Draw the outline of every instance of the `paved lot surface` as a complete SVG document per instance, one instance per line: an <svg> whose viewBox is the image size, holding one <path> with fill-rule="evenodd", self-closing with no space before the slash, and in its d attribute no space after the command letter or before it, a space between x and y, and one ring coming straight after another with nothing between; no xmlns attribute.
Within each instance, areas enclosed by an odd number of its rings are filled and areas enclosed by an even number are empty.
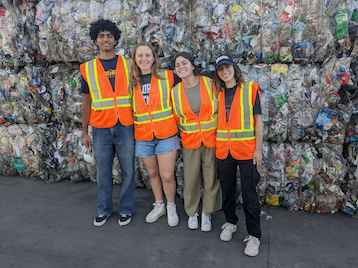
<svg viewBox="0 0 358 268"><path fill-rule="evenodd" d="M243 218L243 210L238 208L239 217L238 230L230 242L223 242L219 239L220 227L224 222L224 216L222 210L213 215L213 230L209 233L187 229L187 218L183 209L183 201L177 198L178 212L181 221L177 227L169 227L164 216L156 222L148 225L144 220L146 215L150 210L153 197L150 190L136 189L136 206L132 221L128 226L120 227L118 223L119 215L115 212L102 227L93 227L93 219L96 215L96 184L89 182L74 184L68 181L51 184L22 177L0 177L0 267L44 267L48 268L65 267L183 267L303 267L308 268L325 267L358 267L358 220L341 213L333 215L314 214L300 211L292 213L281 207L262 207L267 212L273 216L273 221L261 221L263 235L259 255L253 258L245 256L243 252L245 245L242 241L247 234ZM118 199L119 187L114 186L114 199Z"/></svg>

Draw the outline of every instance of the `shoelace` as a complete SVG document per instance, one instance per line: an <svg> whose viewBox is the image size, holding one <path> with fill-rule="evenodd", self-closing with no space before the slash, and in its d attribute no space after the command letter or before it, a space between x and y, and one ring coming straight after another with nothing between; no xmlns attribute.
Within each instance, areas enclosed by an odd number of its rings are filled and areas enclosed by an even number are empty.
<svg viewBox="0 0 358 268"><path fill-rule="evenodd" d="M156 203L151 204L154 206L153 210L151 211L155 212L160 208L160 204Z"/></svg>
<svg viewBox="0 0 358 268"><path fill-rule="evenodd" d="M227 222L221 226L221 228L222 230L231 228L232 230L232 225L231 227L230 223Z"/></svg>
<svg viewBox="0 0 358 268"><path fill-rule="evenodd" d="M202 217L203 220L207 222L209 222L211 219L211 215L206 215L205 213Z"/></svg>
<svg viewBox="0 0 358 268"><path fill-rule="evenodd" d="M205 217L203 220L203 225L208 226L211 224L210 217L208 216L209 217Z"/></svg>
<svg viewBox="0 0 358 268"><path fill-rule="evenodd" d="M192 217L190 217L190 223L193 224L197 222L198 213L197 215L197 213Z"/></svg>
<svg viewBox="0 0 358 268"><path fill-rule="evenodd" d="M170 216L174 216L174 212L176 209L174 206L172 208L171 206L169 210Z"/></svg>
<svg viewBox="0 0 358 268"><path fill-rule="evenodd" d="M257 238L253 236L250 235L248 236L244 239L244 242L250 242L256 244L258 244L258 240L259 242L258 238Z"/></svg>

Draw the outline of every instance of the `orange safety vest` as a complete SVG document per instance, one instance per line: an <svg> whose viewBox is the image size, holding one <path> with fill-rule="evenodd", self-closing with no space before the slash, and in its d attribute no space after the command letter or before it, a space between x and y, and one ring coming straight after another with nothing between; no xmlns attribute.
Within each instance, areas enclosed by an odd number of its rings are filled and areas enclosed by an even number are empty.
<svg viewBox="0 0 358 268"><path fill-rule="evenodd" d="M135 88L133 94L132 107L134 115L135 137L136 140L143 140L148 141L153 140L154 136L159 139L169 138L177 133L177 125L173 115L171 99L170 98L170 90L174 83L173 71L166 70L160 72L160 75L166 79L161 80L157 79L153 74L151 78L149 97L149 104L148 107L142 93L141 85L139 83Z"/></svg>
<svg viewBox="0 0 358 268"><path fill-rule="evenodd" d="M200 90L201 104L198 118L191 109L182 84L182 82L174 86L171 93L172 97L174 116L179 125L181 131L181 135L183 147L190 149L195 149L199 148L202 142L207 148L214 148L216 144L217 114L216 115L217 108L216 89L211 83L209 78L204 76L200 76Z"/></svg>
<svg viewBox="0 0 358 268"><path fill-rule="evenodd" d="M226 122L225 91L223 89L219 95L218 121L217 136L217 145L216 156L220 159L226 159L229 151L233 158L237 160L247 160L252 159L256 147L255 124L255 119L253 113L253 108L259 86L257 83L245 80L237 89L232 103L228 122Z"/></svg>
<svg viewBox="0 0 358 268"><path fill-rule="evenodd" d="M98 128L109 128L115 126L119 120L122 125L129 126L133 124L133 114L130 103L131 91L131 84L129 80L129 75L128 66L130 66L130 60L126 59L122 56L118 56L116 68L115 85L115 91L112 90L111 84L98 57L93 60L82 64L80 67L83 78L87 82L91 99L91 112L89 121L92 126Z"/></svg>

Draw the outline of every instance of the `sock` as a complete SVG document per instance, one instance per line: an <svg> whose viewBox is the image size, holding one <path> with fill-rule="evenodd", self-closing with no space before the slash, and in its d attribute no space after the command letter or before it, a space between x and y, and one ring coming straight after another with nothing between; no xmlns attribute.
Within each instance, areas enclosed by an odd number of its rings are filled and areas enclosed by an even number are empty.
<svg viewBox="0 0 358 268"><path fill-rule="evenodd" d="M173 202L167 202L167 205L175 205L175 201Z"/></svg>
<svg viewBox="0 0 358 268"><path fill-rule="evenodd" d="M159 200L154 201L158 204L163 204L164 200L162 199L160 200Z"/></svg>

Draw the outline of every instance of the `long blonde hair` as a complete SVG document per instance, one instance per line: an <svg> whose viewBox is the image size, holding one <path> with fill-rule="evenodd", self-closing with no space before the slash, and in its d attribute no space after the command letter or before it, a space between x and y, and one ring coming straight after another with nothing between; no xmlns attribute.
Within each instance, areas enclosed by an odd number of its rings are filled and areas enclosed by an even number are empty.
<svg viewBox="0 0 358 268"><path fill-rule="evenodd" d="M136 52L139 46L146 46L150 48L152 52L154 57L154 61L151 67L151 74L155 76L158 79L165 79L160 76L159 71L159 67L158 60L157 56L153 47L150 43L146 42L141 42L134 47L131 58L132 60L130 70L131 68L131 81L134 88L139 84L140 86L141 82L141 78L142 74L140 69L135 61Z"/></svg>

